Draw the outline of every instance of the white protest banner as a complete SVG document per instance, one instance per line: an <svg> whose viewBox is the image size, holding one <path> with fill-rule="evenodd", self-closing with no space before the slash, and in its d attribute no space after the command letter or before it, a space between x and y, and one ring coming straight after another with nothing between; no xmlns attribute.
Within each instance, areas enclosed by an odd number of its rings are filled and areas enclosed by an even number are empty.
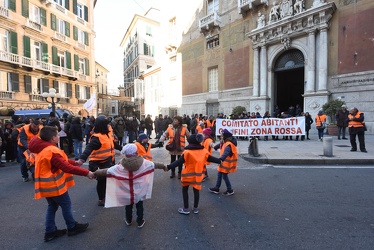
<svg viewBox="0 0 374 250"><path fill-rule="evenodd" d="M252 136L281 135L288 136L305 135L305 118L303 115L302 117L282 118L267 118L245 119L232 120L230 119L216 119L216 134L220 134L223 129L229 129L233 134L233 136Z"/></svg>

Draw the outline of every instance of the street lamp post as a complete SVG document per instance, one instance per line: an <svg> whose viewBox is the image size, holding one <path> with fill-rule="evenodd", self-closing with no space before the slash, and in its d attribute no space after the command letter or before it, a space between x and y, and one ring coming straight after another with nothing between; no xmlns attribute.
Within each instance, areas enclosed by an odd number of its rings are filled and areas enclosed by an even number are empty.
<svg viewBox="0 0 374 250"><path fill-rule="evenodd" d="M55 113L56 109L56 103L58 103L61 96L59 93L56 93L56 89L54 88L50 88L48 93L46 92L42 93L42 97L44 98L46 102L51 103L52 108L52 112ZM49 97L51 100L50 102L48 99Z"/></svg>

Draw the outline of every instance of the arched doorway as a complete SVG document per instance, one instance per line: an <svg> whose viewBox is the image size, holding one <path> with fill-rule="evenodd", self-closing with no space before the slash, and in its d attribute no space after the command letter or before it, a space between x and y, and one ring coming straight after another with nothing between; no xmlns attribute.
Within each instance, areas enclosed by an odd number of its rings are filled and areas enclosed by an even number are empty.
<svg viewBox="0 0 374 250"><path fill-rule="evenodd" d="M292 49L285 52L280 55L275 63L274 70L274 104L278 106L281 111L288 111L289 106L295 106L299 104L302 111L303 107L304 81L304 57L301 51L296 49Z"/></svg>

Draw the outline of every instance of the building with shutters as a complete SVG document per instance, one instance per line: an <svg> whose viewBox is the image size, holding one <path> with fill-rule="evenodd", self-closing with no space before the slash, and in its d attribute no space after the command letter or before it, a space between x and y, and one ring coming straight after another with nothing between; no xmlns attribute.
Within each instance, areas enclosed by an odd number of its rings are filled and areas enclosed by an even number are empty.
<svg viewBox="0 0 374 250"><path fill-rule="evenodd" d="M0 106L11 108L15 110L46 108L49 104L42 96L42 92L49 92L49 88L55 88L60 97L56 108L67 109L78 115L96 115L97 109L89 113L83 108L83 104L90 98L92 93L96 93L94 48L93 12L96 1L91 0L2 0L0 5Z"/></svg>

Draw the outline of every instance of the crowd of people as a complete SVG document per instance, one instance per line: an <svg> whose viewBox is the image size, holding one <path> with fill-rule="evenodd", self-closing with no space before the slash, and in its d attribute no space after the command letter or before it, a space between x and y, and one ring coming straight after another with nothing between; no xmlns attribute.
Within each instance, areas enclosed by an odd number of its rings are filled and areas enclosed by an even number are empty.
<svg viewBox="0 0 374 250"><path fill-rule="evenodd" d="M199 203L202 184L208 177L207 164L218 163L216 184L208 190L215 194L220 194L222 178L226 185L226 191L221 193L224 197L235 194L228 174L236 172L238 159L237 140L229 129L223 129L220 135L215 136L215 117L195 114L190 117L186 115L172 117L159 115L154 121L150 115L139 120L135 117L118 116L113 118L104 116L79 118L67 114L59 120L52 111L47 119L26 119L22 121L16 115L0 129L0 136L6 162L19 161L23 182L29 182L30 173L35 187L35 199L45 198L47 202L47 209L44 240L49 241L65 234L72 236L85 231L89 223L77 223L73 217L68 188L74 185L73 174L95 179L98 198L98 206L112 207L125 206L127 226L132 225L132 210L134 204L137 211L137 222L139 229L145 225L143 200L151 198L154 168L172 172L170 178L179 178L182 186L183 207L177 210L181 214L199 213ZM357 151L356 134L358 137L361 151L366 152L364 137L365 126L363 113L353 107L348 114L344 105L336 115L340 129L339 138L345 139L345 128L349 126L349 134L352 147L351 151ZM309 139L309 131L313 120L308 113L304 113L297 107L282 113L276 107L274 113L265 112L263 116L258 113L243 113L239 116L218 114L217 118L242 119L278 117L276 118L287 118L292 114L296 116L305 116L306 122L306 139ZM153 162L151 148L164 147L170 153L170 164ZM55 223L55 213L60 206L68 229L58 229ZM317 130L326 120L324 113L318 113L315 119ZM189 186L192 186L194 197L194 207L190 211L188 193ZM120 151L123 157L118 163L115 159L115 150ZM221 150L218 158L212 156L212 150ZM157 140L153 143L148 141L154 133ZM88 161L88 169L80 167ZM323 139L323 128L322 133L318 132L320 139ZM273 135L274 141L279 139ZM263 140L269 140L266 135ZM286 135L283 140L289 140ZM86 143L84 150L82 145ZM218 137L219 142L215 143ZM301 140L305 139L302 135Z"/></svg>

